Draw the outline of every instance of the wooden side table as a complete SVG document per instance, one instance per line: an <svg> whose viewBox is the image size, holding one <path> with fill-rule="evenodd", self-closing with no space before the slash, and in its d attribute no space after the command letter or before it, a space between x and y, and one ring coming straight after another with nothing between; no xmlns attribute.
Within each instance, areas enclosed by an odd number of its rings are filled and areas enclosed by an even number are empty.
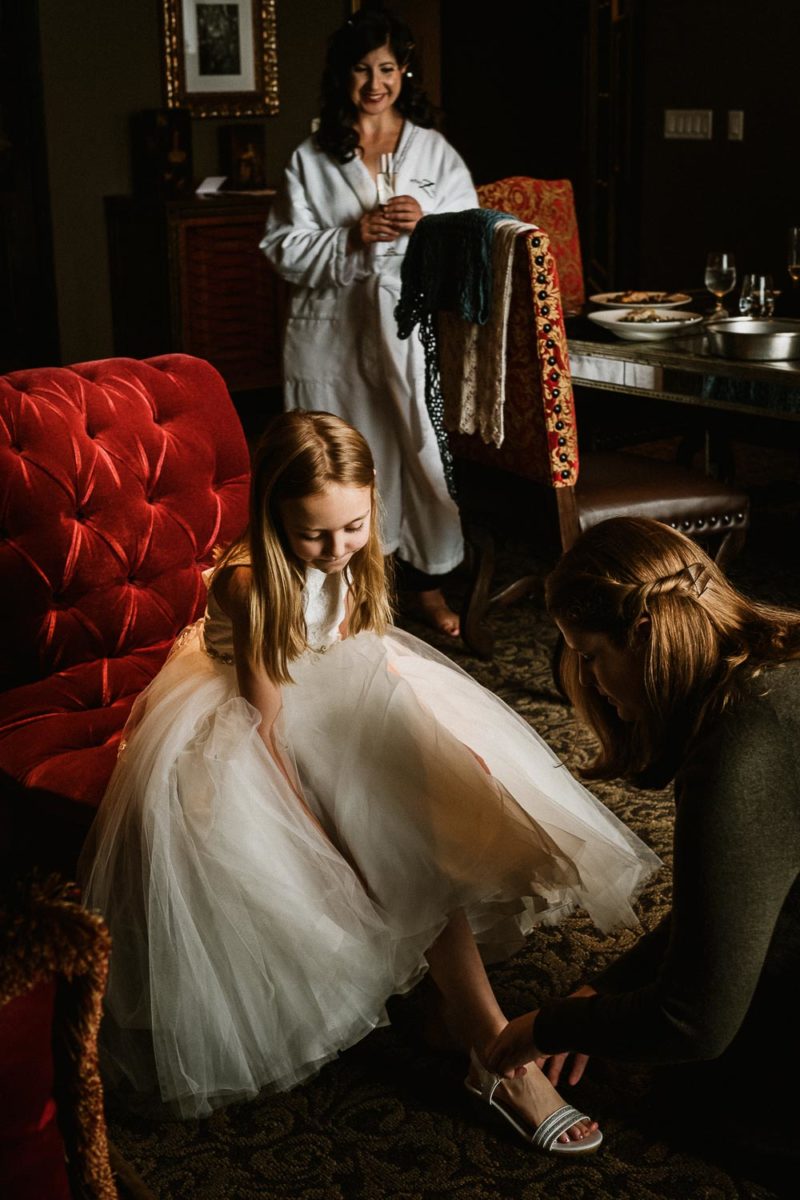
<svg viewBox="0 0 800 1200"><path fill-rule="evenodd" d="M272 197L266 194L233 195L150 202L123 196L105 197L115 354L140 358L178 350L209 360L220 372L231 392L280 386L281 380L281 351L287 288L258 249Z"/></svg>

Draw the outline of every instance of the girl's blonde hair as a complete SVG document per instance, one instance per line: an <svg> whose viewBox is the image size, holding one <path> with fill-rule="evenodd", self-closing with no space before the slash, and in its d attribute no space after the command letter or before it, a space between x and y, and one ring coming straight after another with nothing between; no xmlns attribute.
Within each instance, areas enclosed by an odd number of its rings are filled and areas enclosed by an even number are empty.
<svg viewBox="0 0 800 1200"><path fill-rule="evenodd" d="M293 556L286 538L280 513L281 503L318 494L331 485L371 489L370 535L366 544L354 554L346 568L350 594L348 630L351 634L370 629L382 634L391 618L386 566L380 542L379 505L372 454L363 436L339 417L326 412L293 411L280 414L267 427L254 452L251 482L249 523L244 535L221 556L215 573L247 556L253 569L250 593L250 643L255 661L260 663L273 681L281 684L291 682L289 664L307 648L307 632L302 607L304 568Z"/></svg>
<svg viewBox="0 0 800 1200"><path fill-rule="evenodd" d="M546 581L546 605L553 618L588 632L605 634L618 647L634 647L642 635L642 617L649 620L644 665L648 712L637 722L624 722L594 687L580 684L578 654L563 646L558 667L564 691L600 740L600 754L585 773L591 777L625 776L658 787L671 779L688 745L708 721L741 696L749 683L769 665L800 657L800 614L755 602L738 592L704 551L692 540L668 526L646 518L614 518L591 527L564 555Z"/></svg>

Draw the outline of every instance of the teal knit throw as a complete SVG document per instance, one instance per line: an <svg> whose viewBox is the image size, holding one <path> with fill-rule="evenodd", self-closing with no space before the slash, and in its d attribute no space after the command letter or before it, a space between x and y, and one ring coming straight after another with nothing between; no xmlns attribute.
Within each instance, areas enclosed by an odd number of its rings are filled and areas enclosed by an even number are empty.
<svg viewBox="0 0 800 1200"><path fill-rule="evenodd" d="M444 420L435 315L439 311L455 312L466 321L483 324L488 320L492 290L492 241L495 224L500 220L516 219L501 211L478 208L423 217L418 223L410 239L401 269L401 295L395 310L399 338L408 338L417 324L425 358L425 402L435 432L449 492L456 499L453 462Z"/></svg>

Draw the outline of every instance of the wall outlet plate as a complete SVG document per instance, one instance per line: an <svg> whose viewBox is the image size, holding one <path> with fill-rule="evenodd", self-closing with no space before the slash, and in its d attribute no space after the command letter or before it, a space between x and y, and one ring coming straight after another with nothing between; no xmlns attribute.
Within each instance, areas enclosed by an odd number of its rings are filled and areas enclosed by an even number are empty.
<svg viewBox="0 0 800 1200"><path fill-rule="evenodd" d="M727 136L728 140L733 140L742 141L744 136L744 110L728 110L727 117Z"/></svg>

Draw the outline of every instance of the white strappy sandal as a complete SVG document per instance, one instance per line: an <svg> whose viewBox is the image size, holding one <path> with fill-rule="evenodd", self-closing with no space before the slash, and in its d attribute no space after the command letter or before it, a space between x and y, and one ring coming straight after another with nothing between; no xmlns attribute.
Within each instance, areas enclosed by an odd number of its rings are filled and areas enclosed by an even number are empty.
<svg viewBox="0 0 800 1200"><path fill-rule="evenodd" d="M488 1105L507 1121L529 1145L544 1152L554 1154L591 1154L597 1150L603 1139L602 1131L597 1130L583 1139L575 1141L559 1142L559 1137L577 1123L591 1119L570 1105L563 1105L547 1117L534 1129L524 1123L511 1106L504 1103L495 1095L499 1085L504 1082L503 1078L485 1070L472 1050L470 1057L471 1065L480 1082L480 1087L475 1087L468 1078L464 1081L466 1089L477 1099Z"/></svg>

